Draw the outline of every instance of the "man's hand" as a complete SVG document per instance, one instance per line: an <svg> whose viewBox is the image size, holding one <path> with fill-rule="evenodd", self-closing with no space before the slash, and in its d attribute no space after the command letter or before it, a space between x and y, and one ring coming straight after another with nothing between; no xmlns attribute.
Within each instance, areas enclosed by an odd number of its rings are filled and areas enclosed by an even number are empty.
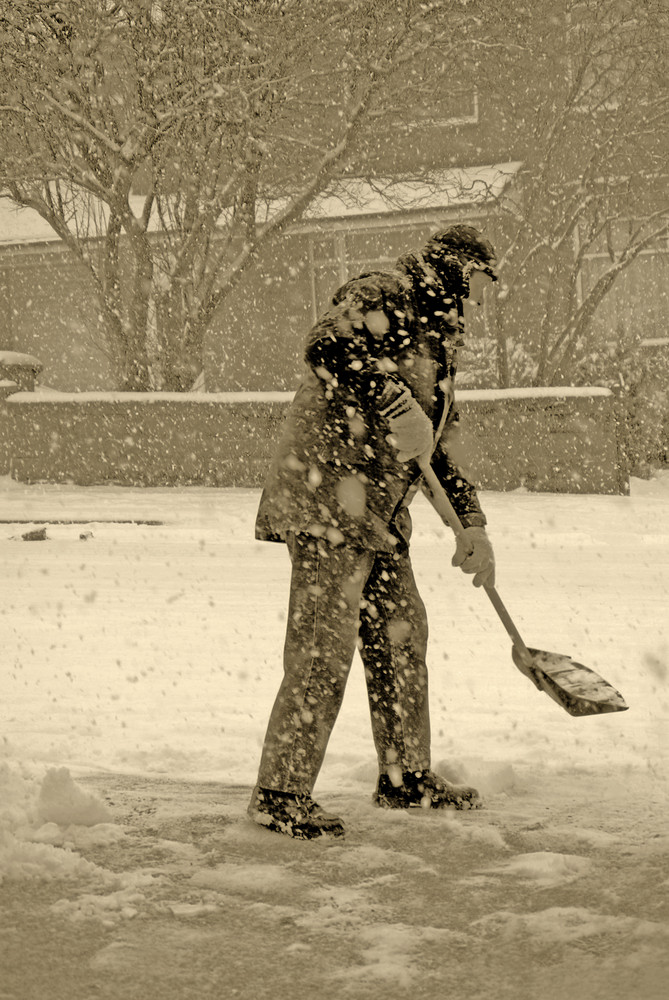
<svg viewBox="0 0 669 1000"><path fill-rule="evenodd" d="M409 390L405 390L387 406L380 411L382 416L388 421L390 432L386 438L398 451L397 457L400 462L405 462L420 455L430 453L433 446L434 431L431 421Z"/></svg>
<svg viewBox="0 0 669 1000"><path fill-rule="evenodd" d="M493 586L495 581L495 560L493 550L487 534L483 527L474 526L463 529L463 535L457 537L456 551L452 559L452 565L460 567L466 574L474 574L473 586Z"/></svg>

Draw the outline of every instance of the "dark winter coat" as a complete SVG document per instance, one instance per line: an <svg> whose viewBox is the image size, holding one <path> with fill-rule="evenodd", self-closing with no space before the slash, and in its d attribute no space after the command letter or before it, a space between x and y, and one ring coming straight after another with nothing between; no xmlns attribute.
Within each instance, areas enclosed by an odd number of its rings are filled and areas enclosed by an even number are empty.
<svg viewBox="0 0 669 1000"><path fill-rule="evenodd" d="M419 253L401 257L393 271L367 273L348 282L337 291L328 310L311 330L306 347L307 371L291 405L261 500L256 525L256 538L283 541L287 532L307 533L337 544L342 542L385 551L409 540L410 522L407 507L419 483L420 473L416 462L399 463L396 450L386 439L390 428L379 410L406 385L431 419L438 439L431 463L465 526L486 524L473 486L449 458L448 448L457 420L453 394L457 349L463 333L462 299L467 290L460 262L454 257L439 277ZM375 339L363 323L365 313L382 309L391 324L386 335Z"/></svg>

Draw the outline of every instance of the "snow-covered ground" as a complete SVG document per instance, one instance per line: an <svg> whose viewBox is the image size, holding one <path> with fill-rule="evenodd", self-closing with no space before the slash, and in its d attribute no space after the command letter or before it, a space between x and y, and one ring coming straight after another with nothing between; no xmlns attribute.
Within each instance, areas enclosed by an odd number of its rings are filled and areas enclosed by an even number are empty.
<svg viewBox="0 0 669 1000"><path fill-rule="evenodd" d="M254 542L255 490L30 487L0 479L2 670L0 805L0 996L20 1000L224 997L378 997L653 1000L665 997L669 973L669 729L669 474L633 482L631 497L483 493L497 555L499 590L528 644L573 655L621 689L631 709L621 714L573 719L531 685L512 665L508 639L485 596L449 566L453 544L422 497L414 505L413 561L431 622L431 694L436 769L477 784L487 798L484 811L436 815L381 813L370 805L375 765L360 663L356 663L315 796L345 818L346 841L298 844L251 826L244 813L280 671L289 566L284 547ZM47 539L28 543L20 537L45 522Z"/></svg>

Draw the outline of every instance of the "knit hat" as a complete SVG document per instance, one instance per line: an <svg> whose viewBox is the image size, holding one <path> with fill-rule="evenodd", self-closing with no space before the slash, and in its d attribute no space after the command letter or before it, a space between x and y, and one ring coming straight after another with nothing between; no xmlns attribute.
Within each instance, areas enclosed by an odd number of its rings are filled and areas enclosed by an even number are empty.
<svg viewBox="0 0 669 1000"><path fill-rule="evenodd" d="M474 270L479 270L489 275L493 281L499 280L495 270L496 254L492 245L476 228L462 224L453 226L432 235L423 249L423 255L432 265L438 273L454 256L459 260L465 273Z"/></svg>

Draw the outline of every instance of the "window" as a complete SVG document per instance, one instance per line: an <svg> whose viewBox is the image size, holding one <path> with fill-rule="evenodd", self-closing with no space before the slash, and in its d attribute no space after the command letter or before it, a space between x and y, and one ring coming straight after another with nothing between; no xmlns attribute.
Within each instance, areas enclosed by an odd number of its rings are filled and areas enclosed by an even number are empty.
<svg viewBox="0 0 669 1000"><path fill-rule="evenodd" d="M597 0L587 0L571 4L567 16L567 80L574 91L575 104L579 111L614 111L634 95L635 100L642 100L648 83L645 69L648 53L647 27L637 15L638 11L628 0L617 0L604 4Z"/></svg>
<svg viewBox="0 0 669 1000"><path fill-rule="evenodd" d="M593 257L606 255L612 260L621 253L631 241L642 238L647 224L643 218L615 218L607 221L604 227L587 251L587 257ZM651 254L660 251L669 252L669 234L665 234L656 238L642 253Z"/></svg>
<svg viewBox="0 0 669 1000"><path fill-rule="evenodd" d="M406 127L412 129L428 126L452 126L470 124L477 124L479 120L479 102L478 91L471 89L455 91L451 93L436 93L424 105L412 109L412 119Z"/></svg>
<svg viewBox="0 0 669 1000"><path fill-rule="evenodd" d="M401 70L391 82L387 95L386 112L389 108L396 127L406 129L476 125L479 121L479 94L474 84L467 84L462 81L475 80L475 70L462 55L457 61L450 50L447 55L432 47L422 51L417 51L409 66L403 65Z"/></svg>
<svg viewBox="0 0 669 1000"><path fill-rule="evenodd" d="M431 234L446 224L443 219L436 218L424 223L341 230L328 233L313 234L309 237L312 278L312 315L315 320L327 306L335 290L348 279L369 270L388 270L402 254L422 246ZM468 338L484 337L486 325L483 311L475 307L469 308L465 302L465 314ZM468 224L483 228L485 222L476 218L468 218ZM494 297L490 297L489 308L494 309Z"/></svg>
<svg viewBox="0 0 669 1000"><path fill-rule="evenodd" d="M613 286L599 305L593 320L593 331L607 341L633 336L652 338L665 336L669 323L669 237L665 234L651 244L617 277ZM585 297L637 233L643 235L643 219L612 219L586 253L581 273L581 296Z"/></svg>
<svg viewBox="0 0 669 1000"><path fill-rule="evenodd" d="M312 274L312 310L314 319L326 308L335 290L350 278L365 271L390 268L401 254L414 247L419 247L438 226L439 222L431 222L421 226L404 226L358 229L336 230L326 234L314 234L309 237Z"/></svg>

